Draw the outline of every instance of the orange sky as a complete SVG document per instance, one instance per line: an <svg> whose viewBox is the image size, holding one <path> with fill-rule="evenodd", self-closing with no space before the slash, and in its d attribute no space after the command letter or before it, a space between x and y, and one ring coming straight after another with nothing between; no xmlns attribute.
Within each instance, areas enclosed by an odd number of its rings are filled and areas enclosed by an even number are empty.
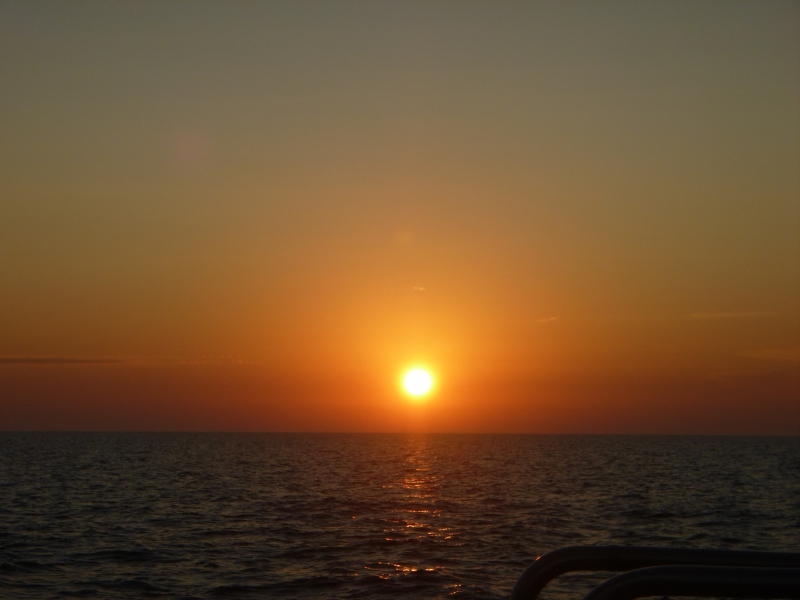
<svg viewBox="0 0 800 600"><path fill-rule="evenodd" d="M566 433L723 433L800 434L800 5L796 2L722 2L685 3L370 3L1 3L0 9L0 429L262 430L267 431L440 431ZM397 388L402 369L425 363L437 374L437 391L425 404L410 404Z"/></svg>

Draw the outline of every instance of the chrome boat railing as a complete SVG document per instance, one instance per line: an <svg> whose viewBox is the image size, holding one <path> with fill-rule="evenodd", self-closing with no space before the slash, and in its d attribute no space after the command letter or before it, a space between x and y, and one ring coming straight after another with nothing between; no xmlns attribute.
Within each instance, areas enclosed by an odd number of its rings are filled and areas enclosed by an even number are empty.
<svg viewBox="0 0 800 600"><path fill-rule="evenodd" d="M522 573L511 594L510 600L534 600L547 583L562 574L578 571L633 571L610 579L593 590L586 600L632 599L643 595L625 596L639 589L658 590L644 595L662 595L723 596L800 599L800 553L727 550L610 546L574 546L556 550L538 558ZM669 589L709 590L708 592L687 594L663 591ZM771 575L777 583L772 589L779 595L766 594L768 580ZM751 585L762 590L761 595L751 596L743 593ZM706 583L690 586L688 580L693 576ZM715 591L735 588L743 591L732 594ZM727 587L725 581L736 582ZM591 594L611 594L595 597Z"/></svg>
<svg viewBox="0 0 800 600"><path fill-rule="evenodd" d="M586 595L584 600L631 600L651 596L663 596L743 598L800 599L800 569L796 568L709 567L699 566L661 566L638 569L610 578Z"/></svg>

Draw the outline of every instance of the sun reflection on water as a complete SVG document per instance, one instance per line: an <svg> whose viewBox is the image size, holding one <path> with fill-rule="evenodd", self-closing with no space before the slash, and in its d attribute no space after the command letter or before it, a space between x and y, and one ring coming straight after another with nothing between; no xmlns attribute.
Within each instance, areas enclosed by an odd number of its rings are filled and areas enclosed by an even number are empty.
<svg viewBox="0 0 800 600"><path fill-rule="evenodd" d="M431 546L447 540L449 545L461 545L455 539L460 534L451 527L440 524L445 499L440 490L441 476L435 473L436 458L424 437L413 437L408 440L403 475L381 486L396 498L390 509L382 520L382 530L385 542L395 547L390 553L399 560L379 561L370 565L365 565L365 569L372 571L381 579L390 580L408 577L447 576L447 568L441 564L436 564L435 560L428 564L421 563L419 556L437 556L436 546ZM461 585L453 582L441 581L446 594L450 596L462 594ZM446 548L442 545L441 556L447 557ZM419 545L424 544L424 551Z"/></svg>

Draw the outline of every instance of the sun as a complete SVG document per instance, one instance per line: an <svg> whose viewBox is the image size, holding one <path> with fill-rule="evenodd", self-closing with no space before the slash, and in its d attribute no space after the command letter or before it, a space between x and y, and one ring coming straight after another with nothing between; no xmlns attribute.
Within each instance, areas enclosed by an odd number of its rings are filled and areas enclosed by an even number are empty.
<svg viewBox="0 0 800 600"><path fill-rule="evenodd" d="M421 397L427 395L431 390L433 386L433 378L427 370L420 368L413 368L404 375L403 380L403 387L408 394L414 397Z"/></svg>

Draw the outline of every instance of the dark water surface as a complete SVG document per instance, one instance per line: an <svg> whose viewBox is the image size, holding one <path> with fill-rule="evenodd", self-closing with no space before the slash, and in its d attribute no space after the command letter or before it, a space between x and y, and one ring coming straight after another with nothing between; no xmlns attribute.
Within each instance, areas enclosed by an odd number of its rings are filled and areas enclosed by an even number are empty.
<svg viewBox="0 0 800 600"><path fill-rule="evenodd" d="M800 439L782 438L407 435L0 433L0 598L99 597L234 598L504 598L532 558L561 546L576 544L630 544L798 551L800 544ZM592 581L585 574L561 578L545 597L579 599Z"/></svg>

